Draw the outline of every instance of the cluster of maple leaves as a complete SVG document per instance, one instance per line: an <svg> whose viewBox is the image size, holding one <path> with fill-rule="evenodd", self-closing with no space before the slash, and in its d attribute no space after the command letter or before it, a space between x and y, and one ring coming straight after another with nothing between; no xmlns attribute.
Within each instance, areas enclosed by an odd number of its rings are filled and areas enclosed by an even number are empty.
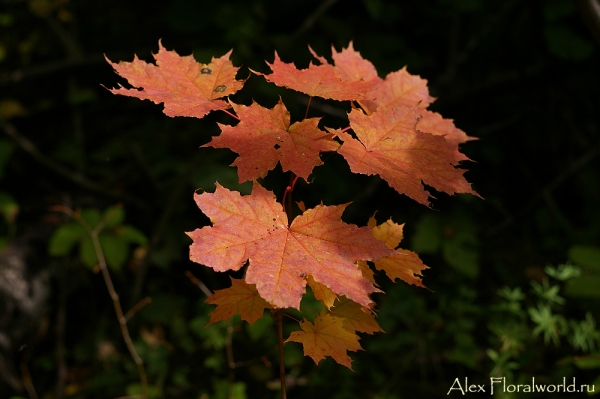
<svg viewBox="0 0 600 399"><path fill-rule="evenodd" d="M308 118L291 123L290 114L281 100L271 110L254 102L248 106L223 100L241 89L246 81L236 79L237 69L229 59L231 51L207 64L198 63L192 55L182 56L167 50L159 43L159 52L154 55L156 65L134 58L133 62L108 63L135 88L110 89L112 93L164 103L164 113L169 116L203 117L212 111L221 109L239 121L234 125L219 124L222 133L204 146L228 148L240 155L232 165L237 167L239 182L253 181L252 194L243 196L216 183L216 191L193 195L198 206L210 219L213 225L187 233L193 239L189 259L219 271L238 270L248 263L244 279L233 279L231 288L216 291L207 301L218 306L211 314L210 324L238 314L251 324L263 316L265 309L299 308L307 283L324 308L314 319L300 322L301 331L294 331L287 340L303 343L304 353L317 363L327 355L351 369L351 360L347 352L361 349L357 332L372 333L382 331L375 319L370 293L379 292L367 260L393 280L398 279L422 287L421 273L426 267L414 252L398 248L404 227L389 220L378 226L373 217L364 228L344 223L340 218L347 205L329 206L320 205L308 210L299 202L302 214L290 221L285 208L274 195L256 181L280 163L283 170L307 181L314 168L322 164L320 153L336 151L344 157L353 172L379 176L398 192L428 206L429 196L422 183L449 194L466 193L477 195L463 176L464 170L454 166L468 157L459 152L458 145L471 139L448 119L426 108L435 99L430 97L426 80L409 74L405 68L380 79L374 66L353 49L352 43L339 53L332 47L333 65L310 49L319 65L311 63L307 69L297 69L294 64L282 62L276 52L270 75L252 71L275 84L315 97L352 102L353 106L348 116L349 127L345 129L318 128L320 118Z"/></svg>

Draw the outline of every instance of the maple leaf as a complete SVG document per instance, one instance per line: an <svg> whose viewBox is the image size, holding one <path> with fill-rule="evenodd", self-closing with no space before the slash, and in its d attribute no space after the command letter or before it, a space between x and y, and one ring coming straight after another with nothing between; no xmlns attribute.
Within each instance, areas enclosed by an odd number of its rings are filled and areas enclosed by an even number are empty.
<svg viewBox="0 0 600 399"><path fill-rule="evenodd" d="M241 122L234 126L219 124L221 134L213 138L206 146L217 148L228 148L240 155L231 166L238 166L238 175L240 183L263 177L280 162L284 171L291 171L307 181L314 167L322 164L319 154L326 151L335 151L339 148L339 144L331 139L332 135L327 134L318 128L319 118L312 118L290 124L290 114L280 99L277 105L272 109L265 108L256 103L247 106L231 103Z"/></svg>
<svg viewBox="0 0 600 399"><path fill-rule="evenodd" d="M391 251L371 235L369 228L346 224L339 219L347 205L329 206L320 205L307 211L295 218L288 228L287 216L273 194L255 182L252 193L243 197L237 192L224 188L217 183L215 193L195 194L194 198L198 206L210 219L213 225L186 233L194 240L190 247L190 260L208 266L217 271L238 270L249 260L245 281L250 284L255 284L260 296L276 308L292 307L298 309L306 284L305 276L311 275L316 282L323 284L337 295L343 295L368 308L370 301L369 294L378 290L364 277L355 263L359 260L374 260L390 255Z"/></svg>
<svg viewBox="0 0 600 399"><path fill-rule="evenodd" d="M367 114L371 114L377 109L390 108L394 108L401 105L408 106L416 106L425 108L436 99L429 95L429 93L426 80L407 72L406 67L398 71L389 73L384 80L380 79L376 87L364 96L368 99L375 99L364 102L359 102Z"/></svg>
<svg viewBox="0 0 600 399"><path fill-rule="evenodd" d="M263 317L264 309L272 307L257 293L255 285L247 284L241 279L234 279L230 277L232 283L231 287L217 291L211 296L206 299L206 303L218 305L211 314L210 320L207 326L216 322L226 320L236 314L240 314L242 319L252 325L257 320Z"/></svg>
<svg viewBox="0 0 600 399"><path fill-rule="evenodd" d="M231 50L220 58L212 58L211 64L202 64L197 62L192 55L181 57L176 52L166 50L159 40L159 52L153 55L156 61L156 65L141 61L135 56L133 62L125 62L113 63L106 57L107 62L112 66L119 75L127 79L132 86L141 90L124 88L108 89L113 93L143 99L148 99L157 104L164 103L164 113L169 116L184 116L202 118L212 110L222 110L230 108L229 103L218 99L232 94L241 89L245 81L235 80L235 76L239 68L233 66L230 60Z"/></svg>
<svg viewBox="0 0 600 399"><path fill-rule="evenodd" d="M415 128L419 117L417 107L399 106L395 108L385 108L368 115L354 108L349 115L350 125L357 136L357 140L347 133L337 131L335 132L344 142L338 152L345 158L353 172L370 175L377 174L397 191L425 205L429 204L429 192L424 189L421 181L439 190L449 194L460 193L470 193L476 195L462 174L466 171L454 167L459 161L467 159L457 148L449 143L442 137L420 132Z"/></svg>
<svg viewBox="0 0 600 399"><path fill-rule="evenodd" d="M360 53L354 50L352 41L350 42L347 48L342 49L342 51L338 53L332 45L332 59L334 60L336 71L344 80L351 81L366 81L364 82L374 81L378 82L382 80L379 77L376 69L372 63L361 56Z"/></svg>
<svg viewBox="0 0 600 399"><path fill-rule="evenodd" d="M390 249L395 249L392 255L373 261L376 269L385 271L386 275L393 281L398 278L410 284L425 288L421 278L423 270L429 268L421 260L416 253L403 249L396 249L401 241L403 237L403 225L396 224L391 219L377 226L373 216L369 221L368 226L372 228L371 231L373 237L382 242Z"/></svg>
<svg viewBox="0 0 600 399"><path fill-rule="evenodd" d="M341 101L356 100L360 100L365 98L365 93L373 89L375 82L368 82L351 78L348 74L341 72L323 58L317 55L310 49L312 53L321 63L321 65L315 65L311 62L307 69L297 69L293 63L286 63L282 62L277 53L272 64L266 63L273 72L269 75L253 71L255 74L264 76L266 80L279 86L286 87L307 94L312 97L319 97Z"/></svg>
<svg viewBox="0 0 600 399"><path fill-rule="evenodd" d="M371 309L365 308L346 298L338 299L338 301L333 309L332 314L333 316L342 318L344 328L351 332L364 332L370 334L377 332L385 332L379 325L375 319Z"/></svg>
<svg viewBox="0 0 600 399"><path fill-rule="evenodd" d="M465 132L457 128L456 127L451 119L444 118L438 113L427 110L420 110L419 113L421 117L416 126L419 131L430 134L444 136L446 141L456 146L467 141L477 139L466 135Z"/></svg>
<svg viewBox="0 0 600 399"><path fill-rule="evenodd" d="M313 277L309 275L307 278L307 282L311 289L316 299L320 301L327 309L330 309L333 305L337 297L331 290L324 285L319 283L315 281Z"/></svg>
<svg viewBox="0 0 600 399"><path fill-rule="evenodd" d="M423 270L429 268L422 261L417 254L411 251L403 249L397 249L394 254L378 260L374 262L375 266L378 270L384 270L387 276L393 281L398 278L409 284L415 285L423 288L427 288L422 282L421 274Z"/></svg>
<svg viewBox="0 0 600 399"><path fill-rule="evenodd" d="M349 331L343 327L344 319L332 316L325 311L322 312L314 318L314 324L306 319L299 323L303 331L294 331L285 342L298 342L303 344L304 356L310 356L317 364L327 356L331 357L338 363L347 367L352 370L351 365L352 359L348 356L347 351L357 351L362 349L359 343L359 337L354 333Z"/></svg>

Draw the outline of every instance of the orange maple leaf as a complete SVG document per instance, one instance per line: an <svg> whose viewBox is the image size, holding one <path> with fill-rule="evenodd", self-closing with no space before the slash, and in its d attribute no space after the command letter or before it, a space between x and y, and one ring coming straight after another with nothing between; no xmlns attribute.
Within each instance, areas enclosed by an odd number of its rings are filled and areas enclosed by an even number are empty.
<svg viewBox="0 0 600 399"><path fill-rule="evenodd" d="M303 331L294 331L285 342L298 342L303 344L304 356L310 356L317 364L327 356L331 357L338 363L347 367L352 370L351 365L352 359L348 356L347 351L357 351L362 349L359 343L359 337L354 333L349 331L343 327L344 319L332 316L325 311L322 312L314 318L314 324L306 319L299 323Z"/></svg>
<svg viewBox="0 0 600 399"><path fill-rule="evenodd" d="M215 291L214 294L206 299L206 303L218 305L211 314L210 320L207 326L216 322L226 320L236 314L240 314L242 319L252 325L257 320L263 317L264 309L272 307L257 292L255 285L246 283L241 279L234 279L230 277L232 283L231 287L224 289Z"/></svg>
<svg viewBox="0 0 600 399"><path fill-rule="evenodd" d="M307 275L312 275L315 281L326 286L337 295L343 295L366 307L370 304L369 294L378 290L364 277L356 264L357 260L373 260L388 256L391 252L384 244L372 237L369 228L346 224L339 219L347 205L331 206L320 205L307 211L295 218L289 227L286 215L274 195L255 182L252 194L243 197L237 192L228 190L218 184L215 193L195 194L195 200L200 209L210 218L213 225L187 233L193 240L190 250L190 260L211 267L217 271L238 270L249 260L245 281L250 284L255 284L260 296L276 308L299 307L301 298L305 291Z"/></svg>
<svg viewBox="0 0 600 399"><path fill-rule="evenodd" d="M333 305L336 299L337 299L337 295L324 285L319 283L315 281L313 277L309 275L307 278L307 282L311 289L316 299L322 303L327 309L330 309Z"/></svg>
<svg viewBox="0 0 600 399"><path fill-rule="evenodd" d="M400 248L396 249L403 238L403 228L404 224L400 225L390 220L385 222L378 226L373 216L369 221L368 226L372 228L371 232L374 238L385 243L388 248L396 250L392 255L373 261L376 269L385 271L386 274L393 282L397 277L409 284L425 288L422 282L422 270L429 268L422 261L417 254L411 251Z"/></svg>
<svg viewBox="0 0 600 399"><path fill-rule="evenodd" d="M212 58L211 64L202 64L197 62L192 55L181 57L176 52L166 50L159 40L159 52L153 55L156 61L156 65L141 61L135 56L133 62L125 62L113 63L105 57L119 75L127 79L132 86L141 90L123 88L109 89L112 93L144 99L148 99L157 104L164 103L164 113L169 116L184 116L202 118L212 110L222 110L230 108L229 103L218 99L232 94L241 89L245 81L235 80L235 76L239 68L233 66L230 60L231 50L220 58Z"/></svg>
<svg viewBox="0 0 600 399"><path fill-rule="evenodd" d="M361 81L370 82L374 81L378 82L382 80L378 76L377 70L371 62L363 58L360 53L354 50L352 41L350 42L347 48L342 49L342 51L338 53L332 45L332 59L334 60L336 72L346 81Z"/></svg>
<svg viewBox="0 0 600 399"><path fill-rule="evenodd" d="M280 162L284 171L291 171L307 181L314 167L322 164L319 154L326 151L335 151L339 148L339 144L331 139L332 135L327 134L318 128L319 118L310 118L290 125L290 114L281 100L272 110L255 103L249 106L231 104L241 121L235 126L219 124L222 132L219 136L213 137L212 141L205 145L216 148L228 148L240 155L231 166L237 166L240 183L263 177Z"/></svg>
<svg viewBox="0 0 600 399"><path fill-rule="evenodd" d="M444 118L438 113L427 110L420 110L421 119L418 122L416 128L420 131L426 133L443 136L447 142L457 146L460 144L470 140L476 140L476 138L468 136L465 132L455 126L452 119L448 119Z"/></svg>
<svg viewBox="0 0 600 399"><path fill-rule="evenodd" d="M376 109L393 108L401 105L425 108L436 99L429 95L429 93L426 80L407 72L405 67L398 71L389 73L385 79L379 79L374 89L365 95L367 101L361 101L360 104L367 114L372 114Z"/></svg>
<svg viewBox="0 0 600 399"><path fill-rule="evenodd" d="M384 332L377 322L371 309L365 308L346 298L340 298L336 303L332 311L333 316L342 318L344 322L343 324L344 328L351 332L364 332L370 334L377 332Z"/></svg>
<svg viewBox="0 0 600 399"><path fill-rule="evenodd" d="M460 193L469 193L477 195L463 176L465 170L453 167L460 161L468 159L455 146L449 143L442 137L420 132L415 128L419 117L417 107L400 106L393 108L385 108L368 115L354 108L349 115L350 125L357 136L357 140L347 133L335 132L344 142L338 152L345 158L353 172L370 175L377 174L397 191L423 204L428 205L429 192L424 189L421 181L439 190L449 194Z"/></svg>
<svg viewBox="0 0 600 399"><path fill-rule="evenodd" d="M275 58L272 64L267 63L273 72L269 75L253 71L258 75L264 76L269 82L307 94L312 97L319 97L341 101L364 99L366 93L375 87L375 82L368 82L355 78L332 65L328 63L326 59L317 55L310 49L312 53L321 63L321 65L315 65L311 62L307 69L297 69L293 63L283 63L275 51Z"/></svg>

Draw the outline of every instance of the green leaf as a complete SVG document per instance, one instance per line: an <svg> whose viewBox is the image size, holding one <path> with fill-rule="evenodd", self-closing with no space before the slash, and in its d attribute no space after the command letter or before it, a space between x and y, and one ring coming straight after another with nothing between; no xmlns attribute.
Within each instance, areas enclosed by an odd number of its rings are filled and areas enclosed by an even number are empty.
<svg viewBox="0 0 600 399"><path fill-rule="evenodd" d="M90 209L83 209L80 214L81 218L85 220L93 230L102 220L102 217L98 209L92 208L88 208Z"/></svg>
<svg viewBox="0 0 600 399"><path fill-rule="evenodd" d="M585 269L589 269L588 271L598 272L600 275L600 248L593 246L573 245L575 246L570 247L568 253L569 259L574 263L584 268L584 272L586 271Z"/></svg>
<svg viewBox="0 0 600 399"><path fill-rule="evenodd" d="M567 281L565 288L565 294L574 297L583 297L600 298L600 277L592 276L584 276Z"/></svg>
<svg viewBox="0 0 600 399"><path fill-rule="evenodd" d="M86 267L90 268L94 268L98 264L98 260L91 237L87 236L81 241L80 250L80 258Z"/></svg>
<svg viewBox="0 0 600 399"><path fill-rule="evenodd" d="M124 209L122 205L119 204L106 209L103 215L103 218L105 222L105 226L108 228L113 228L122 224L125 217L125 213Z"/></svg>
<svg viewBox="0 0 600 399"><path fill-rule="evenodd" d="M435 253L439 249L442 239L442 231L439 219L432 215L423 216L416 225L416 230L412 237L411 247L413 251L420 253Z"/></svg>
<svg viewBox="0 0 600 399"><path fill-rule="evenodd" d="M129 250L128 243L122 237L118 237L111 234L100 234L99 238L100 246L104 254L108 266L115 271L120 271L127 260L129 256Z"/></svg>
<svg viewBox="0 0 600 399"><path fill-rule="evenodd" d="M594 47L590 42L580 36L569 28L561 25L562 26L551 26L546 28L544 32L549 52L560 58L568 60L580 61L587 58L593 53Z"/></svg>
<svg viewBox="0 0 600 399"><path fill-rule="evenodd" d="M134 383L127 385L126 390L128 396L137 398L141 396L142 391L140 383ZM155 385L147 385L148 397L150 399L155 399L162 398L163 396L161 388Z"/></svg>
<svg viewBox="0 0 600 399"><path fill-rule="evenodd" d="M69 254L73 247L81 238L87 234L83 226L76 222L71 222L61 226L55 231L50 240L48 252L52 256L63 256Z"/></svg>
<svg viewBox="0 0 600 399"><path fill-rule="evenodd" d="M19 205L10 194L0 191L0 214L2 214L7 224L13 224L19 212Z"/></svg>
<svg viewBox="0 0 600 399"><path fill-rule="evenodd" d="M444 242L442 246L442 252L445 260L454 268L468 277L475 278L479 275L479 253L475 246L477 242L476 238L462 232L458 232L456 236L449 240Z"/></svg>
<svg viewBox="0 0 600 399"><path fill-rule="evenodd" d="M142 245L146 245L148 241L147 237L139 230L137 228L127 225L119 227L114 233L123 240L127 242Z"/></svg>
<svg viewBox="0 0 600 399"><path fill-rule="evenodd" d="M579 356L574 359L574 362L577 367L581 369L591 369L600 368L600 354L596 354L592 355L584 356Z"/></svg>

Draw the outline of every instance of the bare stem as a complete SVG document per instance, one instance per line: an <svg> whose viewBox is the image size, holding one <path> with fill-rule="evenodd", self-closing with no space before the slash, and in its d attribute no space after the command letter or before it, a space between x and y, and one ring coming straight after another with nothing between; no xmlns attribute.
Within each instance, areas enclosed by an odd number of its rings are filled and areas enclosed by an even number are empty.
<svg viewBox="0 0 600 399"><path fill-rule="evenodd" d="M104 225L103 221L93 229L80 215L69 208L60 206L60 210L79 222L86 230L92 241L103 277L114 307L120 327L122 335L130 354L137 366L139 375L142 392L142 399L148 399L148 384L143 361L139 356L135 348L129 333L127 325L127 319L124 315L120 302L119 296L114 287L98 237L98 235Z"/></svg>
<svg viewBox="0 0 600 399"><path fill-rule="evenodd" d="M237 120L240 121L240 118L236 115L226 110L221 110L225 113Z"/></svg>
<svg viewBox="0 0 600 399"><path fill-rule="evenodd" d="M283 309L275 309L275 317L277 325L278 334L279 354L279 362L281 387L282 399L287 399L286 390L286 381L284 359L284 348L282 322Z"/></svg>
<svg viewBox="0 0 600 399"><path fill-rule="evenodd" d="M308 101L306 110L304 119L306 119L308 115L308 113L312 99L312 96L310 96Z"/></svg>

